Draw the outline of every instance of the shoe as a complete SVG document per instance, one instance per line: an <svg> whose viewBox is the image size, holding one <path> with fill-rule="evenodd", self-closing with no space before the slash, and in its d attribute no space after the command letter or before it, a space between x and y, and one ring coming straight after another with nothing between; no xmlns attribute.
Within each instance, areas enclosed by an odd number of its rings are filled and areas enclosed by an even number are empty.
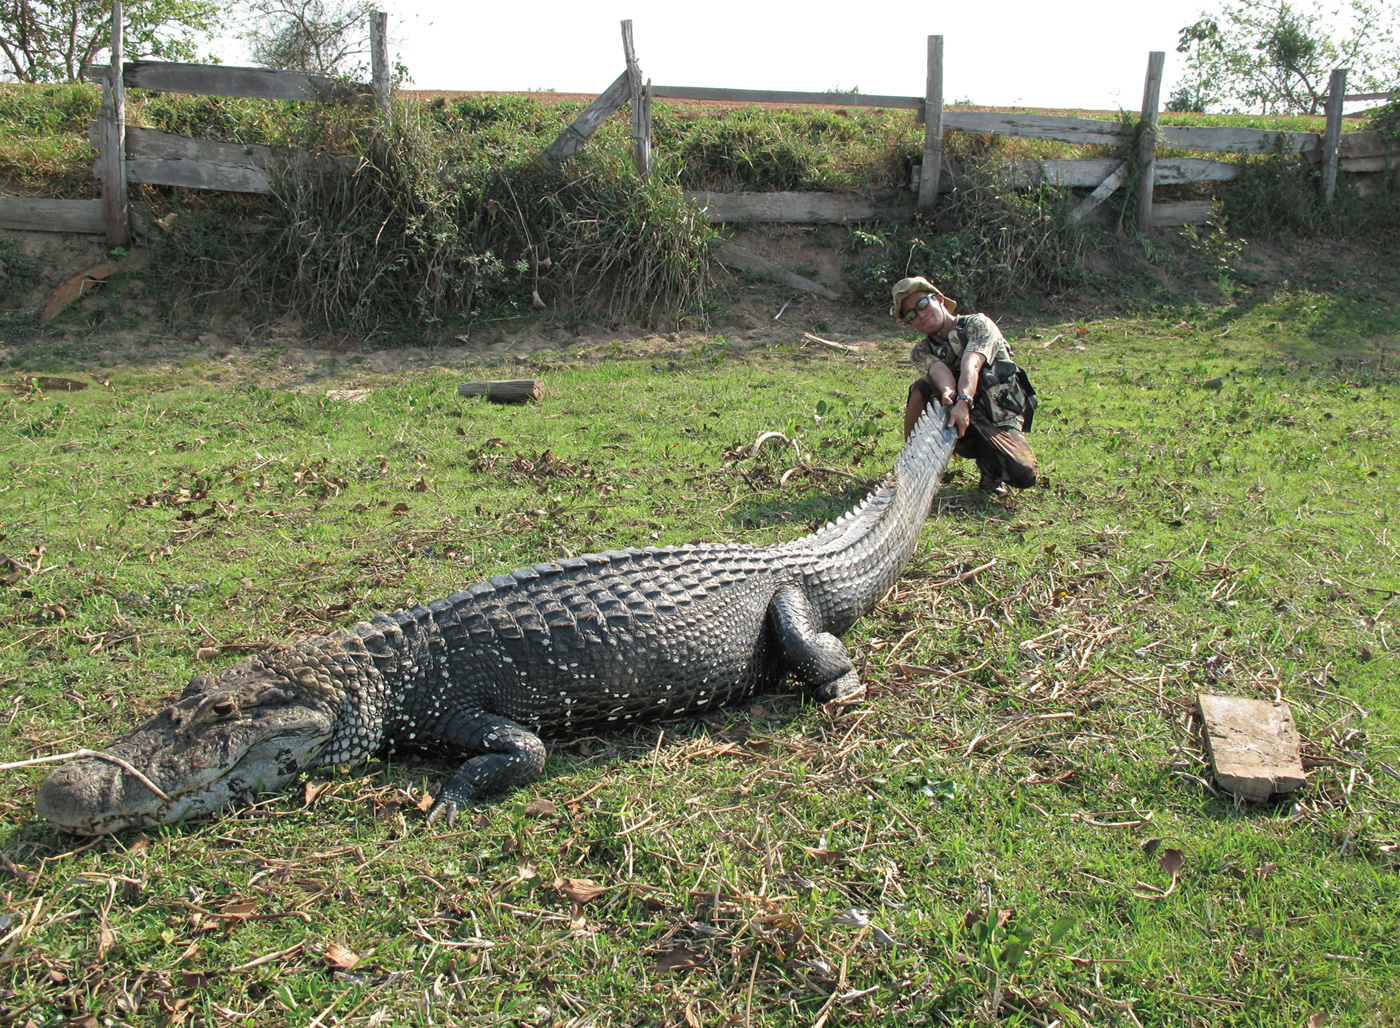
<svg viewBox="0 0 1400 1028"><path fill-rule="evenodd" d="M981 492L989 495L1002 496L1007 494L1007 487L1004 481L998 476L982 472L977 488Z"/></svg>

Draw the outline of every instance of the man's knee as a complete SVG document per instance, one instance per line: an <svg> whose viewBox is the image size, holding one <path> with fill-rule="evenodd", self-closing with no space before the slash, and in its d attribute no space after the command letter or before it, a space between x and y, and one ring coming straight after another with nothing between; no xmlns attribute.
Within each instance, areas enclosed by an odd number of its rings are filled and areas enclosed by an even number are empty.
<svg viewBox="0 0 1400 1028"><path fill-rule="evenodd" d="M1034 463L1024 464L1013 461L1004 461L1004 480L1014 488L1023 490L1033 488L1037 483L1037 469Z"/></svg>

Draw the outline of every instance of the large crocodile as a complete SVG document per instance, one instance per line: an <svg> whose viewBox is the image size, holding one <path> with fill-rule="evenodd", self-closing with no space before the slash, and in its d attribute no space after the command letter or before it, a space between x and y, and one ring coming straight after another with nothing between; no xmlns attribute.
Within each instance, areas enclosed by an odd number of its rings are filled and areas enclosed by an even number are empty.
<svg viewBox="0 0 1400 1028"><path fill-rule="evenodd" d="M43 783L36 799L38 812L65 831L100 834L209 814L249 794L280 789L314 766L357 764L378 753L428 745L471 754L438 794L428 820L449 819L483 796L527 782L540 773L546 756L542 739L691 714L778 687L789 672L823 702L856 700L865 690L838 636L871 610L898 578L913 553L957 438L941 407L929 406L897 458L893 473L855 509L803 539L769 546L693 545L624 550L560 560L502 575L430 603L262 652L212 676L195 675L176 704L103 748L59 766Z"/></svg>

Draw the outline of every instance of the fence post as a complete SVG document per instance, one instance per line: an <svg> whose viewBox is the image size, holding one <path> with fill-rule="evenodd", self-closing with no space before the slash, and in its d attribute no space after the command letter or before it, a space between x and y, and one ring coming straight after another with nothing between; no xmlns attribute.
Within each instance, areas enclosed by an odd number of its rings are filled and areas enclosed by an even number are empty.
<svg viewBox="0 0 1400 1028"><path fill-rule="evenodd" d="M941 170L943 119L943 35L929 35L927 39L927 71L925 109L925 137L916 210L922 213L931 213L936 198Z"/></svg>
<svg viewBox="0 0 1400 1028"><path fill-rule="evenodd" d="M635 54L633 32L631 19L626 19L621 22L626 71L630 93L632 123L633 163L638 174L644 179L650 176L651 165L650 144L651 124L650 83L643 84L641 70Z"/></svg>
<svg viewBox="0 0 1400 1028"><path fill-rule="evenodd" d="M112 0L111 68L104 82L101 116L103 148L102 159L102 190L106 239L109 247L126 247L130 241L128 210L128 188L125 164L125 120L123 66L123 21L122 0Z"/></svg>
<svg viewBox="0 0 1400 1028"><path fill-rule="evenodd" d="M1331 71L1326 106L1326 125L1323 140L1323 155L1321 181L1321 199L1324 204L1329 204L1334 200L1339 164L1339 149L1345 85L1348 69L1340 68Z"/></svg>
<svg viewBox="0 0 1400 1028"><path fill-rule="evenodd" d="M1139 181L1136 227L1139 234L1145 234L1151 226L1155 172L1155 147L1160 91L1166 52L1155 51L1150 53L1145 83L1138 147Z"/></svg>
<svg viewBox="0 0 1400 1028"><path fill-rule="evenodd" d="M372 70L372 88L376 104L383 118L387 121L391 118L390 79L387 33L387 12L374 11L369 14Z"/></svg>

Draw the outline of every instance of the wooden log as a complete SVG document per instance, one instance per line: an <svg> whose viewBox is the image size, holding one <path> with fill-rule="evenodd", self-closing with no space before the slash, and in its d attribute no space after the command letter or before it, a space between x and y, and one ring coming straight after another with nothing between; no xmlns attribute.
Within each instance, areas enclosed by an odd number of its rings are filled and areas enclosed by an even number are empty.
<svg viewBox="0 0 1400 1028"><path fill-rule="evenodd" d="M630 97L632 121L632 158L634 167L639 176L645 179L650 175L650 110L646 100L646 86L635 52L631 19L622 20L622 37Z"/></svg>
<svg viewBox="0 0 1400 1028"><path fill-rule="evenodd" d="M1122 160L1103 180L1094 191L1073 210L1067 215L1067 221L1072 224L1080 221L1095 209L1126 181L1128 170L1128 162Z"/></svg>
<svg viewBox="0 0 1400 1028"><path fill-rule="evenodd" d="M1136 224L1139 233L1144 233L1152 226L1152 212L1155 171L1156 133L1158 121L1160 89L1165 58L1165 52L1155 51L1149 53L1149 62L1145 82L1142 113L1139 125L1138 155L1139 185Z"/></svg>
<svg viewBox="0 0 1400 1028"><path fill-rule="evenodd" d="M154 90L216 96L361 104L374 102L372 87L360 86L348 88L339 81L325 76L260 68L148 61L125 63L123 77L127 86Z"/></svg>
<svg viewBox="0 0 1400 1028"><path fill-rule="evenodd" d="M776 103L849 107L867 107L922 110L926 103L926 97L760 90L675 86L653 86L653 96L662 99L686 99L728 102L738 104L761 103Z"/></svg>
<svg viewBox="0 0 1400 1028"><path fill-rule="evenodd" d="M1324 204L1330 204L1334 198L1338 171L1339 147L1346 77L1348 69L1341 68L1332 70L1329 80L1328 95L1326 105L1326 123L1322 147L1322 166L1320 182L1321 198Z"/></svg>
<svg viewBox="0 0 1400 1028"><path fill-rule="evenodd" d="M123 59L123 21L121 0L112 0L111 60L108 78L103 84L102 120L104 145L101 152L101 169L97 176L103 182L104 220L108 247L126 247L130 242L128 182L125 165L125 88L120 71Z"/></svg>
<svg viewBox="0 0 1400 1028"><path fill-rule="evenodd" d="M776 262L738 247L727 241L722 241L715 246L712 252L716 258L726 265L763 276L777 282L833 300L839 300L840 296L825 286L795 274Z"/></svg>
<svg viewBox="0 0 1400 1028"><path fill-rule="evenodd" d="M541 155L539 159L545 166L554 167L560 165L575 153L607 118L620 109L630 98L629 74L625 71L572 123L561 134Z"/></svg>
<svg viewBox="0 0 1400 1028"><path fill-rule="evenodd" d="M1123 163L1112 159L1095 159L1073 160L1056 159L1041 161L1024 159L1009 163L1006 170L1006 182L1014 188L1030 188L1045 182L1059 187L1080 188L1096 188ZM1238 166L1232 163L1200 158L1159 159L1154 163L1154 185L1181 184L1209 181L1230 181L1238 176Z"/></svg>
<svg viewBox="0 0 1400 1028"><path fill-rule="evenodd" d="M984 112L945 110L944 115L944 131L959 131L980 134L1002 135L1062 141L1073 143L1117 146L1125 141L1118 122L1073 117L1026 114L1010 112Z"/></svg>
<svg viewBox="0 0 1400 1028"><path fill-rule="evenodd" d="M925 134L921 170L921 176L916 209L928 214L933 208L940 180L944 122L943 97L943 35L930 35L927 39L927 66L925 108Z"/></svg>
<svg viewBox="0 0 1400 1028"><path fill-rule="evenodd" d="M539 379L521 379L519 380L494 380L469 382L460 384L458 388L459 395L466 397L483 397L489 401L501 403L516 403L541 400L543 393L543 381Z"/></svg>
<svg viewBox="0 0 1400 1028"><path fill-rule="evenodd" d="M372 77L371 87L374 99L382 119L387 122L391 119L391 103L390 72L387 32L387 12L375 11L369 13Z"/></svg>
<svg viewBox="0 0 1400 1028"><path fill-rule="evenodd" d="M0 196L0 229L16 231L65 232L100 235L106 232L105 207L103 199L79 200Z"/></svg>
<svg viewBox="0 0 1400 1028"><path fill-rule="evenodd" d="M1206 755L1212 766L1217 783L1226 791L1245 800L1261 802L1276 794L1290 793L1307 783L1301 760L1301 744L1288 704L1237 697L1198 694L1198 706Z"/></svg>

